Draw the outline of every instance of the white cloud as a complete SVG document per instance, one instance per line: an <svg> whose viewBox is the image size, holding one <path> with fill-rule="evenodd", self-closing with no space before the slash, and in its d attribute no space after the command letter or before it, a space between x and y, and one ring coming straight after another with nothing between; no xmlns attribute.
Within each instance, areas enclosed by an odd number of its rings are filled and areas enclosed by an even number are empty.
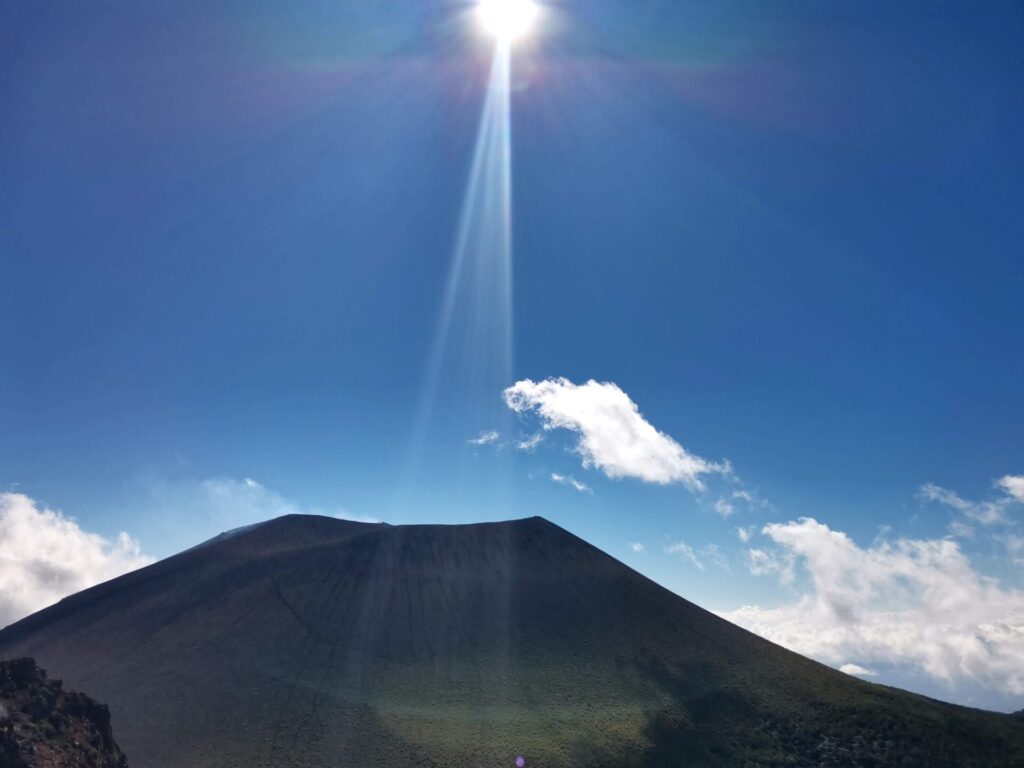
<svg viewBox="0 0 1024 768"><path fill-rule="evenodd" d="M521 440L516 443L516 449L525 452L533 452L540 444L543 441L544 437L543 433L537 433L529 437Z"/></svg>
<svg viewBox="0 0 1024 768"><path fill-rule="evenodd" d="M700 571L704 571L705 567L692 548L683 541L679 541L670 545L665 548L665 553L678 555L682 559L690 563Z"/></svg>
<svg viewBox="0 0 1024 768"><path fill-rule="evenodd" d="M1002 588L997 582L977 573L956 542L948 539L879 541L867 548L860 547L845 534L807 517L799 521L765 526L762 532L775 542L777 551L750 550L750 563L761 573L776 573L785 580L788 562L808 577L796 601L771 610L751 605L721 615L786 647L834 665L852 658L867 664L911 665L938 679L955 683L974 682L1015 695L1024 694L1024 592Z"/></svg>
<svg viewBox="0 0 1024 768"><path fill-rule="evenodd" d="M75 521L59 512L41 506L28 496L18 493L0 493L0 626L6 625L56 602L63 597L149 564L154 561L141 553L139 543L122 531L113 541L81 529Z"/></svg>
<svg viewBox="0 0 1024 768"><path fill-rule="evenodd" d="M997 484L1007 494L1019 502L1024 502L1024 475L1016 476L1010 475L1006 475L999 480Z"/></svg>
<svg viewBox="0 0 1024 768"><path fill-rule="evenodd" d="M641 543L637 542L634 542L630 544L631 551L636 554L640 554L645 552L646 550L645 546Z"/></svg>
<svg viewBox="0 0 1024 768"><path fill-rule="evenodd" d="M853 663L846 663L839 666L839 671L855 676L870 677L877 676L877 672Z"/></svg>
<svg viewBox="0 0 1024 768"><path fill-rule="evenodd" d="M579 492L588 493L592 493L592 489L584 483L577 480L571 476L567 476L556 473L552 473L550 477L553 482L568 486Z"/></svg>
<svg viewBox="0 0 1024 768"><path fill-rule="evenodd" d="M745 543L749 542L756 529L754 525L747 527L739 527L735 528L737 536L740 540L740 541Z"/></svg>
<svg viewBox="0 0 1024 768"><path fill-rule="evenodd" d="M777 574L782 584L790 584L794 579L794 558L789 555L780 554L757 548L747 549L746 558L748 570L753 574L759 576Z"/></svg>
<svg viewBox="0 0 1024 768"><path fill-rule="evenodd" d="M603 383L591 380L580 386L562 377L538 382L525 379L506 389L503 394L507 406L518 413L534 411L539 415L544 430L567 429L579 435L576 451L581 455L585 467L596 467L612 478L630 477L657 484L681 483L695 490L703 490L702 476L711 473L729 474L728 464L715 464L688 452L671 437L659 431L642 416L637 406L622 389L613 383Z"/></svg>
<svg viewBox="0 0 1024 768"><path fill-rule="evenodd" d="M493 430L479 432L478 436L467 441L470 445L481 446L491 445L497 443L500 438L500 433Z"/></svg>
<svg viewBox="0 0 1024 768"><path fill-rule="evenodd" d="M734 514L735 510L734 506L724 499L720 498L714 503L713 507L716 513L722 517L727 518L733 514Z"/></svg>
<svg viewBox="0 0 1024 768"><path fill-rule="evenodd" d="M964 499L954 491L940 487L932 483L928 483L921 487L920 496L926 500L942 504L962 513L967 517L983 525L990 525L1007 522L1004 511L1009 499L1002 499L995 501L972 501Z"/></svg>

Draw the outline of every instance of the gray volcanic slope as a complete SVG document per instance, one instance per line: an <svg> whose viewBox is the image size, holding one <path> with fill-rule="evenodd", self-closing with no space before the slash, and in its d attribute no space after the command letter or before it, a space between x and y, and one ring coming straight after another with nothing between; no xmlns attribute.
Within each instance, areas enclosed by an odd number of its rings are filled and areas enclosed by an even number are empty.
<svg viewBox="0 0 1024 768"><path fill-rule="evenodd" d="M518 753L534 766L1024 766L1024 723L1018 718L957 707L851 678L771 644L674 595L543 518L464 526L396 526L362 524L310 516L287 516L208 543L78 594L0 631L0 657L32 656L53 675L109 704L116 736L134 768L259 766L510 766Z"/></svg>

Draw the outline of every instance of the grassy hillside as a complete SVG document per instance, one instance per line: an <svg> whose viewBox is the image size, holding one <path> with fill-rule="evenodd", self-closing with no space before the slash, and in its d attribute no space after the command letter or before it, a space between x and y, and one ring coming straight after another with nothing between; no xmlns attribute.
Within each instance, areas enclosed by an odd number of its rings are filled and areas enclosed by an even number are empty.
<svg viewBox="0 0 1024 768"><path fill-rule="evenodd" d="M503 766L520 753L537 766L1024 766L1024 722L1019 718L957 707L852 678L775 646L679 598L577 538L540 518L470 526L383 526L292 515L215 541L66 600L0 632L0 656L31 655L54 673L110 704L117 736L136 766L321 766L327 764L401 766Z"/></svg>

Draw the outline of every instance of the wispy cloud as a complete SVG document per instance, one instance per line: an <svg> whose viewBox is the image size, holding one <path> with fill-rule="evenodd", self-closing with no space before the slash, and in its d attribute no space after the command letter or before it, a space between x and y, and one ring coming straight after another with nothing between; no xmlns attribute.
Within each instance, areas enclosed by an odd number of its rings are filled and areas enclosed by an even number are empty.
<svg viewBox="0 0 1024 768"><path fill-rule="evenodd" d="M729 495L731 505L735 507L738 502L744 503L748 509L759 509L775 511L774 505L758 493L744 488L740 488L732 491Z"/></svg>
<svg viewBox="0 0 1024 768"><path fill-rule="evenodd" d="M113 541L84 530L71 518L59 511L47 508L22 493L0 493L0 627L8 624L58 601L64 597L151 563L153 559L141 553L138 542L122 531Z"/></svg>
<svg viewBox="0 0 1024 768"><path fill-rule="evenodd" d="M948 530L950 535L956 537L964 539L973 539L975 536L975 528L961 520L954 520L949 523Z"/></svg>
<svg viewBox="0 0 1024 768"><path fill-rule="evenodd" d="M808 517L796 521L766 525L762 531L775 545L774 550L750 549L747 563L753 573L775 575L798 591L796 601L771 609L749 606L721 615L791 649L834 665L857 659L859 663L910 665L937 679L956 682L976 682L1017 695L1024 694L1024 592L1002 587L995 581L978 573L955 540L878 540L869 547L860 547L848 536Z"/></svg>
<svg viewBox="0 0 1024 768"><path fill-rule="evenodd" d="M586 493L592 493L591 488L584 483L571 476L562 475L558 473L552 473L550 477L551 480L556 483L568 486L579 492Z"/></svg>
<svg viewBox="0 0 1024 768"><path fill-rule="evenodd" d="M993 501L972 501L963 498L954 491L946 489L932 483L928 483L920 488L920 495L923 499L947 506L976 522L987 526L1006 522L1005 510L1010 501L1007 497Z"/></svg>
<svg viewBox="0 0 1024 768"><path fill-rule="evenodd" d="M359 522L376 523L380 522L377 518L352 512L344 508L323 509L313 506L305 507L284 497L251 478L237 479L225 477L217 477L199 481L199 492L194 498L198 509L214 507L218 517L241 519L246 522L259 522L290 514L303 514L318 515Z"/></svg>
<svg viewBox="0 0 1024 768"><path fill-rule="evenodd" d="M699 553L706 561L726 571L731 571L729 564L724 552L717 544L709 543L700 549Z"/></svg>
<svg viewBox="0 0 1024 768"><path fill-rule="evenodd" d="M499 432L494 430L490 430L486 431L482 431L475 437L468 440L468 444L476 446L483 446L495 444L499 441L501 436Z"/></svg>
<svg viewBox="0 0 1024 768"><path fill-rule="evenodd" d="M584 466L598 468L611 478L636 478L649 483L666 484L679 483L697 491L704 488L702 477L711 473L730 474L728 462L714 463L688 452L673 438L659 431L642 416L637 405L615 383L591 381L578 385L562 377L535 382L527 378L504 390L504 399L509 408L519 413L536 412L544 430L565 429L578 434L576 451L582 458Z"/></svg>
<svg viewBox="0 0 1024 768"><path fill-rule="evenodd" d="M665 553L676 555L696 568L701 571L705 571L705 566L699 558L693 548L684 541L679 541L665 547Z"/></svg>
<svg viewBox="0 0 1024 768"><path fill-rule="evenodd" d="M532 452L543 442L544 438L543 433L538 432L526 438L522 439L516 443L517 450L525 452Z"/></svg>
<svg viewBox="0 0 1024 768"><path fill-rule="evenodd" d="M223 531L268 520L288 514L313 514L361 522L380 522L376 518L341 507L322 508L311 505L304 505L287 498L252 478L237 478L221 476L202 479L181 479L173 481L155 481L150 484L147 505L151 513L170 517L186 509L195 520L202 521L202 528Z"/></svg>
<svg viewBox="0 0 1024 768"><path fill-rule="evenodd" d="M642 543L636 542L632 542L630 545L631 551L635 554L640 554L646 552L646 548Z"/></svg>

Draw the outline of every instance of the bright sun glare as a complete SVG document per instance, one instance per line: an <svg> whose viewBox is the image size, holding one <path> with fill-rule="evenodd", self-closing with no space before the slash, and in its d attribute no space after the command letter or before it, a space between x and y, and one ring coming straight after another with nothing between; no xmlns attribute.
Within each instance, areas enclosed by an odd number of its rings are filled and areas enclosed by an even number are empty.
<svg viewBox="0 0 1024 768"><path fill-rule="evenodd" d="M510 42L519 38L527 33L538 15L538 5L532 0L479 0L478 9L478 15L484 29L500 41Z"/></svg>

